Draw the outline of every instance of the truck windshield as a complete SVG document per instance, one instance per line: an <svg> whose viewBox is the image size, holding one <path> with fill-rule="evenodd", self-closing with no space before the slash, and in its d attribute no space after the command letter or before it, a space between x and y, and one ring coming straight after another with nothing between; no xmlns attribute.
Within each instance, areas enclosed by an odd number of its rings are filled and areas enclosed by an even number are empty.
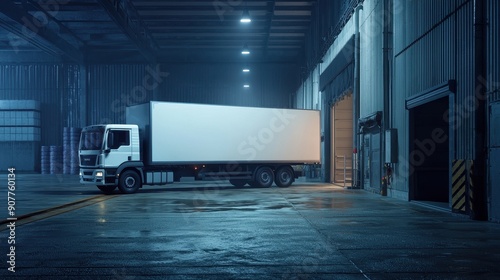
<svg viewBox="0 0 500 280"><path fill-rule="evenodd" d="M83 150L100 150L103 142L104 128L95 128L91 129L82 131L82 134L80 140L80 149Z"/></svg>

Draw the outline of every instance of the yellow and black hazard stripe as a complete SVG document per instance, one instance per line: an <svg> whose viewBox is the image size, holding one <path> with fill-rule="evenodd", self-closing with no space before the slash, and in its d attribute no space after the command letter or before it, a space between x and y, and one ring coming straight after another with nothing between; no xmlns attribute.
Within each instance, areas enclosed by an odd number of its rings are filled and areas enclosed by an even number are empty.
<svg viewBox="0 0 500 280"><path fill-rule="evenodd" d="M452 169L452 212L466 213L466 203L467 201L466 196L467 170L465 161L461 159L453 160Z"/></svg>
<svg viewBox="0 0 500 280"><path fill-rule="evenodd" d="M469 173L468 180L469 187L468 192L468 204L469 210L472 210L473 209L474 197L474 186L472 178L473 177L474 169L474 164L473 160L467 160L467 169Z"/></svg>

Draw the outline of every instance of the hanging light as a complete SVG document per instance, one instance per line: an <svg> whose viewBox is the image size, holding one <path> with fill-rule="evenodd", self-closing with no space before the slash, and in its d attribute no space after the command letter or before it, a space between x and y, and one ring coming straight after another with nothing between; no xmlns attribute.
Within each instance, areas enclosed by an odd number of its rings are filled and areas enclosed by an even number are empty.
<svg viewBox="0 0 500 280"><path fill-rule="evenodd" d="M251 21L251 20L248 10L244 10L242 14L242 16L240 20L241 23L250 23Z"/></svg>

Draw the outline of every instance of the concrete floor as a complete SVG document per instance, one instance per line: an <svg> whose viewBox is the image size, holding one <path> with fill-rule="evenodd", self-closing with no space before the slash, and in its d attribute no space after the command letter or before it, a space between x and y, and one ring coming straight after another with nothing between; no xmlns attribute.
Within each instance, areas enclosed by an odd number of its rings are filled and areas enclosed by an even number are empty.
<svg viewBox="0 0 500 280"><path fill-rule="evenodd" d="M500 225L488 222L479 222L412 203L384 197L361 190L347 190L333 185L316 183L298 183L287 189L273 188L268 189L234 188L227 182L183 182L161 187L146 187L134 195L114 195L109 199L40 220L34 215L31 223L16 226L16 273L7 271L8 238L9 232L3 224L0 233L0 279L141 279L500 279ZM77 176L58 176L18 174L16 184L16 216L87 198L102 197L96 187L79 185ZM0 207L7 208L6 190L4 186L0 192ZM0 175L0 182L7 182L6 175Z"/></svg>

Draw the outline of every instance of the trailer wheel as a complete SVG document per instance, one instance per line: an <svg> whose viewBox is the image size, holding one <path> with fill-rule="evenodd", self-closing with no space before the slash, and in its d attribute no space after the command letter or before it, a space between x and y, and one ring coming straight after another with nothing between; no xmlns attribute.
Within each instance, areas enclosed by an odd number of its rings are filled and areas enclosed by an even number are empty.
<svg viewBox="0 0 500 280"><path fill-rule="evenodd" d="M141 184L141 180L139 176L136 172L131 170L126 170L128 171L125 171L120 175L118 189L124 194L129 194L134 193L140 188Z"/></svg>
<svg viewBox="0 0 500 280"><path fill-rule="evenodd" d="M271 168L267 167L264 166L259 168L255 171L254 180L255 186L258 187L266 188L270 187L273 183L274 176L273 171Z"/></svg>
<svg viewBox="0 0 500 280"><path fill-rule="evenodd" d="M288 187L293 183L294 179L294 173L293 169L289 166L283 166L277 169L275 176L275 182L278 187L282 187L283 188Z"/></svg>
<svg viewBox="0 0 500 280"><path fill-rule="evenodd" d="M105 194L112 194L114 190L115 190L117 186L115 185L113 186L97 186L99 189L100 190Z"/></svg>
<svg viewBox="0 0 500 280"><path fill-rule="evenodd" d="M229 181L233 186L238 187L244 187L248 181L243 179L230 179Z"/></svg>

